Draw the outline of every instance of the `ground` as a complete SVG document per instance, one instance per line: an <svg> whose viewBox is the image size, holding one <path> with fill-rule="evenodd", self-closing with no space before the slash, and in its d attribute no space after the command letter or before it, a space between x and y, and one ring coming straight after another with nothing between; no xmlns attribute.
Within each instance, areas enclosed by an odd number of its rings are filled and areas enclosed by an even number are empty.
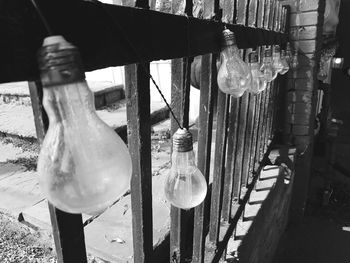
<svg viewBox="0 0 350 263"><path fill-rule="evenodd" d="M14 218L9 215L0 212L0 262L5 263L9 263L16 262L51 263L56 262L55 256L52 249L51 243L48 239L43 236L38 232L20 223Z"/></svg>
<svg viewBox="0 0 350 263"><path fill-rule="evenodd" d="M306 215L301 224L295 225L289 225L279 244L273 263L346 263L350 262L350 252L349 248L350 240L350 193L348 184L332 182L330 199L324 197L324 179L317 173L312 176L309 203L306 211Z"/></svg>

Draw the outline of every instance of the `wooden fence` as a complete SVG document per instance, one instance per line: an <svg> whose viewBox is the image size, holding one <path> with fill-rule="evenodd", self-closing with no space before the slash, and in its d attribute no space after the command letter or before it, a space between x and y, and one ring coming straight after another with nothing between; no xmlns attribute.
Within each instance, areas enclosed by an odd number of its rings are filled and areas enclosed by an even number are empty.
<svg viewBox="0 0 350 263"><path fill-rule="evenodd" d="M235 226L242 214L248 196L253 186L274 135L281 126L281 120L279 116L283 87L281 77L269 84L265 91L257 95L245 94L242 98L236 99L218 90L216 79L217 70L216 62L220 46L219 38L224 24L236 33L238 45L242 50L242 56L246 58L250 48L256 48L260 54L262 45L278 44L284 46L288 38L286 31L288 18L286 9L281 6L278 0L202 0L202 18L196 18L192 16L193 1L187 0L184 14L180 14L181 1L172 0L172 15L150 10L148 2L144 0L136 0L136 8L103 5L85 1L58 1L38 1L47 15L51 24L73 38L81 49L89 70L109 66L126 65L125 85L126 89L129 149L133 160L133 172L131 186L134 262L141 263L167 262L217 262L225 257L225 250L228 240L234 233ZM211 160L214 160L213 177L206 200L199 206L189 211L171 208L171 226L170 233L158 247L153 247L151 135L150 96L149 77L144 68L149 69L149 61L160 59L172 59L172 93L171 104L175 114L184 127L188 127L191 61L196 55L201 55L200 101L200 111L198 127L198 167L209 181ZM59 263L86 262L86 252L82 219L81 215L66 214L49 204L53 233ZM106 46L97 52L93 59L89 57L88 52L97 51L82 42L84 34L77 29L69 26L79 8L82 20L86 19L83 14L92 14L104 21L105 11L109 13L111 19L118 19L116 26L109 20L109 28L102 27L103 23L97 19L97 25L91 25L90 34L110 35L114 28L124 29L120 34L132 32L129 38L134 50L127 49L124 42L106 37ZM42 106L42 91L40 83L34 81L29 83L38 139L42 140L49 123ZM1 77L0 81L31 80L38 77L37 72L27 69L20 76L10 73ZM53 14L60 10L66 12L65 22ZM38 37L44 34L39 27L28 31ZM114 48L123 50L121 55L113 51L108 41L113 41ZM172 120L171 126L172 134L177 128L177 124ZM215 140L215 155L211 156L211 146ZM168 259L161 261L161 255L167 255ZM217 115L216 126L213 122L215 112ZM12 61L12 67L16 69L16 61ZM32 62L28 60L28 69Z"/></svg>

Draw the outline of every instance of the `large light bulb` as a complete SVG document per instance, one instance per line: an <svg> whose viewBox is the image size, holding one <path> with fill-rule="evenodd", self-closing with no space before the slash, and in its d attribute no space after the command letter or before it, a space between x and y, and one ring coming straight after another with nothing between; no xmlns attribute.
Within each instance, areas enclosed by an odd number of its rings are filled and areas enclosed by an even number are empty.
<svg viewBox="0 0 350 263"><path fill-rule="evenodd" d="M254 51L249 54L249 65L252 77L250 88L248 90L249 93L256 94L260 93L260 92L266 88L266 82L264 76L264 75L260 70L260 66L257 53Z"/></svg>
<svg viewBox="0 0 350 263"><path fill-rule="evenodd" d="M251 74L248 65L241 59L238 48L236 44L235 36L233 32L227 29L225 29L222 34L222 46L223 48L220 55L220 66L218 72L217 79L218 85L221 91L232 96L237 98L242 96L247 89L249 88L251 80Z"/></svg>
<svg viewBox="0 0 350 263"><path fill-rule="evenodd" d="M207 183L203 175L196 166L195 161L195 156L193 150L192 135L187 129L178 129L173 136L173 141L172 164L170 172L167 177L165 183L165 195L167 200L174 206L183 209L189 209L199 205L205 198L207 191Z"/></svg>
<svg viewBox="0 0 350 263"><path fill-rule="evenodd" d="M281 73L282 70L283 72L284 66L281 60L280 51L280 47L278 45L274 45L276 46L273 46L273 66L275 69L276 78L278 73Z"/></svg>
<svg viewBox="0 0 350 263"><path fill-rule="evenodd" d="M43 104L49 118L49 127L41 148L38 163L39 182L41 189L49 202L59 209L69 213L78 213L95 214L102 211L125 193L129 188L132 169L131 159L126 146L119 136L97 116L94 106L94 97L85 80L85 75L82 70L79 52L76 47L69 43L61 36L53 36L45 39L43 46L39 52L39 63L43 88Z"/></svg>
<svg viewBox="0 0 350 263"><path fill-rule="evenodd" d="M274 68L272 62L272 51L270 48L266 48L264 52L264 54L261 67L260 68L264 75L265 81L269 83L275 79L277 75L277 73Z"/></svg>
<svg viewBox="0 0 350 263"><path fill-rule="evenodd" d="M282 72L281 70L280 74L283 75L289 71L289 65L286 58L285 53L285 52L283 49L281 52L281 60L283 67Z"/></svg>

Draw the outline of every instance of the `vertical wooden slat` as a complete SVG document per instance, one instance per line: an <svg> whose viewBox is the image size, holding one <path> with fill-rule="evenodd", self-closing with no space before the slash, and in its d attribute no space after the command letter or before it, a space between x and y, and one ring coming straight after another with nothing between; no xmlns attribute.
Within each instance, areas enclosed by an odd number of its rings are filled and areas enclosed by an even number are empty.
<svg viewBox="0 0 350 263"><path fill-rule="evenodd" d="M224 177L222 209L222 218L224 223L228 223L230 218L231 205L232 201L233 177L236 149L237 141L238 119L239 103L239 99L231 97L230 101L229 118L228 122L227 139L226 162L225 172ZM235 4L233 0L225 0L224 3L223 18L223 22L230 23L232 24L234 21L234 12Z"/></svg>
<svg viewBox="0 0 350 263"><path fill-rule="evenodd" d="M131 180L131 198L132 214L134 261L144 263L153 262L153 234L152 201L152 181L151 146L150 106L149 63L141 62L144 64L134 64L125 66L125 90L127 102L128 138L128 145L132 160L133 170ZM149 4L147 0L136 0L135 6L140 8L149 9Z"/></svg>
<svg viewBox="0 0 350 263"><path fill-rule="evenodd" d="M231 215L232 198L234 175L235 160L236 155L237 141L238 136L237 135L239 123L238 121L239 111L239 99L231 98L231 102L229 119L227 141L227 147L226 162L224 182L223 202L222 207L222 218L224 222L229 222Z"/></svg>
<svg viewBox="0 0 350 263"><path fill-rule="evenodd" d="M243 161L245 138L247 120L247 116L249 101L249 95L246 91L245 93L240 99L239 123L237 145L236 158L234 170L234 181L233 200L238 200L240 196L242 182L245 185L243 178L242 180L243 165ZM237 1L237 22L243 25L245 25L247 21L247 17L246 12L248 4L248 0L242 1Z"/></svg>
<svg viewBox="0 0 350 263"><path fill-rule="evenodd" d="M223 182L225 171L226 150L227 128L230 100L230 95L225 94L218 89L217 108L217 116L216 131L215 148L214 167L212 188L211 195L210 217L209 234L209 242L206 247L206 256L205 261L210 263L218 241L221 213L223 186ZM230 15L226 15L227 10L225 10L224 16L230 17ZM228 9L233 11L233 7ZM215 5L219 4L217 2Z"/></svg>
<svg viewBox="0 0 350 263"><path fill-rule="evenodd" d="M247 125L246 129L245 140L243 160L242 183L246 186L248 182L248 178L250 177L250 171L253 171L250 168L250 161L252 153L252 145L254 140L253 137L254 133L253 132L256 110L257 96L253 94L250 94L249 97L248 111L247 120ZM248 26L252 26L256 24L257 16L257 0L250 0L249 6L248 21Z"/></svg>
<svg viewBox="0 0 350 263"><path fill-rule="evenodd" d="M192 251L189 251L189 246L188 242L192 242L192 236L193 234L191 226L193 223L193 210L183 210L172 206L170 214L171 218L170 241L170 257L174 262L181 263L186 261L192 255ZM188 78L185 84L185 70L190 71L190 63L189 59L176 59L172 61L172 68L171 73L172 77L171 100L171 106L182 127L188 128L189 122L189 98L190 93L189 77L190 75L188 71L187 74ZM179 127L176 121L171 117L171 131L173 135Z"/></svg>
<svg viewBox="0 0 350 263"><path fill-rule="evenodd" d="M258 159L257 158L257 143L261 138L260 139L259 126L261 130L261 128L260 119L262 114L261 110L261 106L263 97L261 93L256 97L256 103L253 128L253 138L251 148L251 154L249 164L249 169L251 170L248 172L252 175L256 168L260 160ZM265 0L259 0L258 3L257 17L257 21L256 23L258 28L263 28L264 22L264 18L266 10ZM260 62L262 58L261 53L261 48L260 46L257 50L259 60ZM248 183L250 183L250 178L248 178Z"/></svg>
<svg viewBox="0 0 350 263"><path fill-rule="evenodd" d="M228 112L230 100L230 96L225 94L219 90L218 92L217 109L217 121L216 130L215 151L214 166L211 201L210 218L209 241L214 244L218 241L218 237L220 217L220 209L222 198L222 188L223 178L225 170L226 141L227 133L227 122Z"/></svg>
<svg viewBox="0 0 350 263"><path fill-rule="evenodd" d="M216 67L216 56L209 54L202 56L201 64L200 95L199 125L198 130L198 167L205 177L208 183L209 180L211 153L212 131L214 106L217 95L217 88L215 75L212 74ZM208 214L209 206L207 205L208 195L206 199L202 204L195 208L194 225L193 254L192 263L203 263L204 261L206 226L209 220L209 212Z"/></svg>
<svg viewBox="0 0 350 263"><path fill-rule="evenodd" d="M171 206L170 217L171 217L170 236L170 262L174 262L178 263L187 262L192 256L193 226L193 209L189 210L184 210ZM191 63L192 59L188 58L184 58L182 59L173 59L171 63L171 106L181 126L188 129L189 123L190 84L191 68ZM172 2L172 14L182 14L186 11L187 16L192 16L192 10L193 4L191 0L178 0ZM178 124L172 116L171 118L171 134L174 134L179 127Z"/></svg>
<svg viewBox="0 0 350 263"><path fill-rule="evenodd" d="M270 11L271 1L273 0L265 0L265 9L264 16L263 21L264 19L263 26L265 29L269 29L269 20L271 9Z"/></svg>
<svg viewBox="0 0 350 263"><path fill-rule="evenodd" d="M127 104L128 134L129 149L132 159L133 170L131 181L131 198L132 212L133 236L134 258L135 262L152 262L153 240L152 207L152 179L151 156L151 141L150 110L150 88L148 75L145 70L149 71L149 64L145 65L139 65L133 64L125 67L125 81Z"/></svg>
<svg viewBox="0 0 350 263"><path fill-rule="evenodd" d="M250 169L250 159L253 140L253 129L255 117L256 101L256 95L252 94L249 94L250 98L248 108L247 124L245 138L244 152L243 159L242 183L246 186L248 182L249 175Z"/></svg>
<svg viewBox="0 0 350 263"><path fill-rule="evenodd" d="M255 154L255 170L257 170L260 162L261 160L261 152L260 150L263 143L263 135L264 129L263 131L264 123L264 113L265 115L264 109L265 111L266 96L267 90L266 90L261 93L260 103L259 116L258 127L257 138ZM267 87L266 89L268 89L268 84Z"/></svg>
<svg viewBox="0 0 350 263"><path fill-rule="evenodd" d="M261 94L258 94L256 98L255 111L253 127L253 138L251 148L251 153L249 163L249 174L252 176L255 171L255 160L257 147L257 140L261 139L259 138L258 137L258 132L259 124L260 112L261 98L262 98ZM251 177L247 179L249 180L252 178ZM250 183L250 181L247 182Z"/></svg>
<svg viewBox="0 0 350 263"><path fill-rule="evenodd" d="M257 18L258 0L250 0L249 6L248 9L248 26L253 27L257 25Z"/></svg>
<svg viewBox="0 0 350 263"><path fill-rule="evenodd" d="M66 213L56 208L52 204L48 204L53 236L56 250L58 263L69 263L80 262L84 263L87 262L82 218L81 214L72 214ZM30 94L38 140L41 144L49 125L48 119L42 105L43 93L42 87L39 80L36 82L29 82L29 86Z"/></svg>

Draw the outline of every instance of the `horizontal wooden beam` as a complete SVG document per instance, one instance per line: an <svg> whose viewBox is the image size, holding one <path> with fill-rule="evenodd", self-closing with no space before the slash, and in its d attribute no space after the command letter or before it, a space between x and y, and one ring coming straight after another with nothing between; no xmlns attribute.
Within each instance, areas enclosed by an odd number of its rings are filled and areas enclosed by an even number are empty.
<svg viewBox="0 0 350 263"><path fill-rule="evenodd" d="M36 0L54 33L62 35L80 49L85 67L87 71L113 66L119 66L144 61L151 61L163 59L170 59L219 52L220 48L220 34L225 24L215 21L175 15L149 10L104 4L97 4L92 1L70 0ZM30 1L24 0L0 0L0 83L6 82L38 79L39 75L36 62L36 54L42 43L43 39L47 34L43 25ZM236 33L239 48L252 48L260 45L277 43L281 44L287 41L288 35L266 30L238 25L226 25L230 29ZM147 31L149 36L146 40L141 33Z"/></svg>

